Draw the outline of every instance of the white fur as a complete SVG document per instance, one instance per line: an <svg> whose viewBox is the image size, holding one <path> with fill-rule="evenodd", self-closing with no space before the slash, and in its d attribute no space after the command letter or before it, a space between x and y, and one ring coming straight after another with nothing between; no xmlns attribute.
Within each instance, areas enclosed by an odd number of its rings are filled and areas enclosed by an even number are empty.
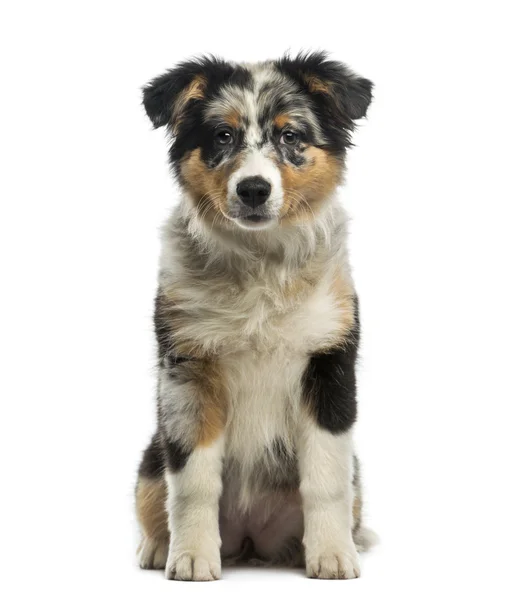
<svg viewBox="0 0 510 600"><path fill-rule="evenodd" d="M222 461L224 441L223 435L208 447L196 448L187 461L183 469L176 473L166 473L168 491L167 508L169 516L170 545L165 574L168 579L175 579L204 581L217 579L221 576L220 541L218 516L219 512L219 503L222 487Z"/></svg>
<svg viewBox="0 0 510 600"><path fill-rule="evenodd" d="M228 183L228 192L229 204L234 204L239 202L237 195L237 185L244 179L248 177L257 176L261 177L271 185L271 193L265 204L266 211L276 219L283 204L284 198L283 190L280 172L274 162L267 155L267 148L252 148L246 153L242 165L230 177Z"/></svg>
<svg viewBox="0 0 510 600"><path fill-rule="evenodd" d="M168 554L168 542L164 539L157 539L146 536L144 536L139 547L137 554L139 564L142 569L161 569L165 568Z"/></svg>
<svg viewBox="0 0 510 600"><path fill-rule="evenodd" d="M300 425L300 434L298 438L298 459L301 483L300 490L303 501L304 525L303 544L305 548L307 575L313 577L332 579L351 579L359 576L359 562L352 535L353 519L352 515L353 495L352 483L353 469L353 453L351 432L335 435L319 427L308 417L303 415Z"/></svg>

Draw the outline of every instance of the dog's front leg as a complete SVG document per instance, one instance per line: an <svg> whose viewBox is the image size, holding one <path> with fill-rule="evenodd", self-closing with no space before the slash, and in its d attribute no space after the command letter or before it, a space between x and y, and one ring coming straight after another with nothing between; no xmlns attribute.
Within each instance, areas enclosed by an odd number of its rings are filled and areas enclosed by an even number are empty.
<svg viewBox="0 0 510 600"><path fill-rule="evenodd" d="M298 456L300 472L300 489L302 497L304 514L304 543L307 575L314 578L337 579L350 579L360 576L359 561L352 534L353 522L353 475L354 461L351 432L356 416L355 364L357 351L357 322L351 333L341 346L330 351L312 356L303 379L303 410L298 447Z"/></svg>
<svg viewBox="0 0 510 600"><path fill-rule="evenodd" d="M197 448L191 454L182 470L177 473L168 473L168 504L170 536L170 547L165 574L168 579L203 581L219 579L221 574L219 519L219 499L221 491L221 463L223 439L219 438L209 447Z"/></svg>
<svg viewBox="0 0 510 600"><path fill-rule="evenodd" d="M304 543L307 575L314 578L335 579L349 579L358 577L360 573L358 557L352 535L353 519L352 515L353 495L352 483L353 459L350 433L334 435L310 422L306 426L301 439L299 457L301 482L300 489L302 497L304 514Z"/></svg>
<svg viewBox="0 0 510 600"><path fill-rule="evenodd" d="M159 397L159 423L160 433L167 461L166 477L168 490L167 509L169 519L170 545L165 574L168 579L203 581L218 579L221 575L219 520L219 501L222 489L222 463L224 447L224 406L215 366L201 361L194 361L173 366L170 373L165 370L160 374Z"/></svg>

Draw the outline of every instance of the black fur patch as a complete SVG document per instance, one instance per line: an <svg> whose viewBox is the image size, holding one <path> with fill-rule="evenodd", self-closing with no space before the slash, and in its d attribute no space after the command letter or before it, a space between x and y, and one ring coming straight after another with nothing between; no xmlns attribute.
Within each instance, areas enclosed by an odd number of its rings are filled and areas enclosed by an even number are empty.
<svg viewBox="0 0 510 600"><path fill-rule="evenodd" d="M162 476L164 472L164 465L163 456L158 434L155 434L143 454L142 460L139 467L139 476L149 478L158 478Z"/></svg>
<svg viewBox="0 0 510 600"><path fill-rule="evenodd" d="M359 322L357 300L355 306L355 326L343 344L326 352L314 354L310 359L309 364L303 376L303 387L304 401L308 404L318 423L321 427L333 433L339 433L347 431L354 424L357 415L356 392L356 377L355 370L359 340Z"/></svg>
<svg viewBox="0 0 510 600"><path fill-rule="evenodd" d="M180 443L173 441L166 440L162 441L165 437L159 432L157 432L144 452L139 468L139 476L147 478L158 478L164 476L165 462L173 473L182 469L185 465L190 454Z"/></svg>
<svg viewBox="0 0 510 600"><path fill-rule="evenodd" d="M213 95L221 85L226 83L247 86L252 78L245 68L233 65L223 60L213 57L203 57L194 60L185 61L162 75L155 78L146 85L143 90L143 101L145 109L155 128L170 124L175 103L180 93L190 85L196 77L203 76L206 81L206 92L207 96ZM196 107L197 101L192 101L185 111L191 110Z"/></svg>
<svg viewBox="0 0 510 600"><path fill-rule="evenodd" d="M315 111L321 123L327 124L322 128L330 149L342 155L351 144L349 135L354 128L354 120L364 117L371 102L373 84L369 80L353 74L347 66L340 62L329 60L325 52L299 53L295 59L287 56L276 62L276 66L284 73L298 83L304 93L308 94L312 99ZM321 90L321 83L329 90L327 93Z"/></svg>
<svg viewBox="0 0 510 600"><path fill-rule="evenodd" d="M343 110L348 118L355 120L364 117L371 102L373 84L368 79L357 76L345 65L341 62L329 60L326 52L312 52L310 53L300 53L295 59L287 56L276 62L280 69L300 83L306 91L310 91L310 77L314 78L316 83L323 83L331 88L331 98L336 101ZM312 84L312 96L321 96L325 93Z"/></svg>
<svg viewBox="0 0 510 600"><path fill-rule="evenodd" d="M177 472L183 469L190 455L190 451L184 448L182 444L176 441L166 440L163 444L165 457L169 467L172 472Z"/></svg>
<svg viewBox="0 0 510 600"><path fill-rule="evenodd" d="M158 347L158 354L160 366L173 367L189 360L189 358L176 353L173 346L171 316L171 311L169 305L169 301L158 291L155 301L154 320L154 326Z"/></svg>
<svg viewBox="0 0 510 600"><path fill-rule="evenodd" d="M261 472L265 474L265 477L261 477L269 490L296 490L299 486L299 473L296 453L294 449L288 450L280 439L276 439L273 443L273 450L272 454L276 460L274 461L266 461L265 465L267 469L261 469Z"/></svg>

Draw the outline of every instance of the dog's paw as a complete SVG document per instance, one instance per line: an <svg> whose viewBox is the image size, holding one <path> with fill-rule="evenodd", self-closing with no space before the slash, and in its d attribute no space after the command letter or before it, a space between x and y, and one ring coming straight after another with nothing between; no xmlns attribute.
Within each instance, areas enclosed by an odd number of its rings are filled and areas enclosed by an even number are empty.
<svg viewBox="0 0 510 600"><path fill-rule="evenodd" d="M168 540L164 539L160 540L151 538L144 538L139 546L137 556L138 556L139 566L143 569L164 569L167 560L168 552Z"/></svg>
<svg viewBox="0 0 510 600"><path fill-rule="evenodd" d="M353 548L348 551L339 550L329 551L306 557L306 575L311 578L328 579L352 579L360 577L360 569L358 556L356 550Z"/></svg>
<svg viewBox="0 0 510 600"><path fill-rule="evenodd" d="M187 552L181 553L177 556L169 555L166 566L165 575L167 579L189 581L211 581L220 579L221 575L221 561L219 551L217 555L210 557L196 553Z"/></svg>

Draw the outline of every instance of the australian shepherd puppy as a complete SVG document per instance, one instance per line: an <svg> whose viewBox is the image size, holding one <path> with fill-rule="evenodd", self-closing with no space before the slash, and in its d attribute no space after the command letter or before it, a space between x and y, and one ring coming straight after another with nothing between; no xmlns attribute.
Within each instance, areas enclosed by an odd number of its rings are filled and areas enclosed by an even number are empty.
<svg viewBox="0 0 510 600"><path fill-rule="evenodd" d="M361 523L362 500L358 462L353 450L352 432L356 417L356 363L359 335L358 303L348 262L346 217L336 198L336 188L342 183L347 150L356 119L364 117L371 100L371 83L320 52L254 64L235 64L211 57L188 61L154 79L144 89L144 106L155 127L167 126L171 139L169 159L183 194L164 230L154 321L159 351L156 432L141 461L135 503L143 537L138 557L142 568L164 568L168 579L212 581L221 577L221 564L238 560L303 565L311 578L352 579L360 575L358 552L368 541Z"/></svg>

